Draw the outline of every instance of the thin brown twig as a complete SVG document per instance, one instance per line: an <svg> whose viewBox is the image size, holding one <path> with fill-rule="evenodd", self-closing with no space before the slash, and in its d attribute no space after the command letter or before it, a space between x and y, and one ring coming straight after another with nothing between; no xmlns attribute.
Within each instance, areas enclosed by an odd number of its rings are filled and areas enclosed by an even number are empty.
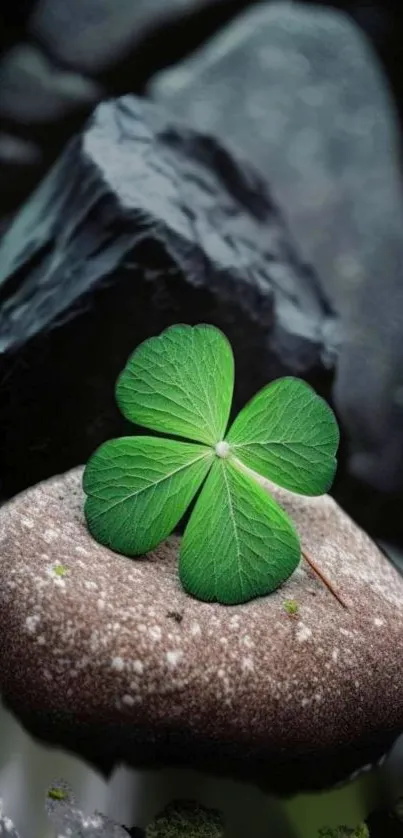
<svg viewBox="0 0 403 838"><path fill-rule="evenodd" d="M341 605L344 609L348 610L348 607L340 595L336 590L331 582L327 578L316 564L316 563L309 555L305 550L301 548L302 555L311 568L324 585Z"/></svg>

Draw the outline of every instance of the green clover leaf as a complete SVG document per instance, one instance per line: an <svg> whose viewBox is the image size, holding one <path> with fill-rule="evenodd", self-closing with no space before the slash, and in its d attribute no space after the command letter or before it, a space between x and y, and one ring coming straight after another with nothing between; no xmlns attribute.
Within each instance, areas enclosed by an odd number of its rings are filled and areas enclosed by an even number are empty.
<svg viewBox="0 0 403 838"><path fill-rule="evenodd" d="M297 533L285 513L262 487L240 471L231 460L216 458L185 531L180 553L179 572L183 587L200 599L218 601L224 604L244 602L261 595L270 593L289 577L299 563L300 547Z"/></svg>
<svg viewBox="0 0 403 838"><path fill-rule="evenodd" d="M279 485L291 491L306 495L320 495L327 491L332 483L337 465L335 455L339 441L339 430L330 407L303 380L288 377L277 380L260 391L237 416L226 438L237 458L248 467Z"/></svg>
<svg viewBox="0 0 403 838"><path fill-rule="evenodd" d="M144 436L140 437L125 437L107 442L96 451L86 468L83 484L84 490L89 495L86 506L86 515L89 529L99 542L129 556L139 555L152 549L171 533L182 517L205 477L214 459L214 451L206 446Z"/></svg>
<svg viewBox="0 0 403 838"><path fill-rule="evenodd" d="M117 383L116 394L119 407L125 417L136 424L154 430L212 445L223 439L228 422L232 400L234 381L234 362L232 350L228 341L220 331L208 325L193 327L177 325L167 329L160 336L151 338L142 343L129 360Z"/></svg>
<svg viewBox="0 0 403 838"><path fill-rule="evenodd" d="M179 576L186 591L202 600L234 605L271 592L284 582L297 567L301 554L298 536L288 516L260 484L265 477L294 492L316 496L329 488L334 475L339 434L335 417L326 403L304 382L294 378L282 378L267 386L240 412L226 436L234 385L234 363L231 345L219 330L206 324L194 327L177 325L144 342L132 355L118 380L116 394L121 411L129 420L155 431L171 434L183 440L144 436L125 437L104 443L91 457L84 472L83 486L86 494L85 515L90 532L98 542L128 556L145 555L173 531L197 493L201 490L183 536L179 559Z"/></svg>

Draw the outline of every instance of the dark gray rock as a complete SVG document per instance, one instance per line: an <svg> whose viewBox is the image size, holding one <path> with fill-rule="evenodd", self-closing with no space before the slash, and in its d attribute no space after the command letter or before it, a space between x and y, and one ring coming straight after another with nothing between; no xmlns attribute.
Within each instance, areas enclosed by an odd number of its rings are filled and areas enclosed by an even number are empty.
<svg viewBox="0 0 403 838"><path fill-rule="evenodd" d="M98 102L104 92L102 87L89 77L82 74L57 67L51 61L37 46L30 44L18 44L7 52L2 61L0 68L2 85L1 112L3 119L16 120L25 124L27 128L47 124L53 120L57 122L61 117L67 119L72 111L78 108L88 111Z"/></svg>
<svg viewBox="0 0 403 838"><path fill-rule="evenodd" d="M245 6L245 2L233 0L149 0L120 0L118 7L113 0L73 0L67 5L61 0L43 0L37 2L30 21L30 27L33 34L56 58L63 65L94 76L110 70L112 66L131 54L142 52L144 43L152 36L170 29L186 32L186 26L196 15L202 23L207 19L212 22L212 32L215 28L215 20L219 24ZM179 48L183 55L187 50L185 43ZM159 58L155 56L151 58L157 67Z"/></svg>
<svg viewBox="0 0 403 838"><path fill-rule="evenodd" d="M247 12L194 57L156 81L151 89L155 98L167 104L172 111L198 129L225 139L229 148L247 154L267 177L284 212L303 256L315 267L327 297L343 319L344 340L337 374L336 401L350 439L353 471L362 479L384 491L403 487L403 242L403 204L399 165L399 137L397 120L382 71L369 44L348 17L334 11L283 3L273 3Z"/></svg>
<svg viewBox="0 0 403 838"><path fill-rule="evenodd" d="M12 225L0 246L0 373L5 397L0 413L0 428L3 492L6 496L44 477L84 461L100 442L127 429L114 404L114 383L129 354L141 340L175 322L211 322L224 330L234 346L238 376L235 409L269 379L288 372L308 379L323 391L332 361L332 319L312 271L301 262L276 207L260 177L245 162L239 162L218 143L175 122L159 107L128 97L101 105L83 135L74 141Z"/></svg>

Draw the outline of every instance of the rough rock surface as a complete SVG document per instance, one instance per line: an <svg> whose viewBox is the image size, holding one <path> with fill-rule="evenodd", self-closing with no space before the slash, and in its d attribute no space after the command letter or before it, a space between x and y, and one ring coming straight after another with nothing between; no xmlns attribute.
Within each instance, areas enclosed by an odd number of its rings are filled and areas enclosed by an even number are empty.
<svg viewBox="0 0 403 838"><path fill-rule="evenodd" d="M269 380L286 372L304 377L323 390L327 363L331 364L332 340L330 315L312 271L301 262L279 213L262 180L249 165L232 157L218 142L202 136L171 119L161 108L130 96L101 105L83 135L75 140L13 224L0 245L0 377L3 395L0 416L1 473L5 495L86 460L97 444L126 428L117 413L113 398L114 382L137 343L175 322L211 322L223 329L233 344L237 365L238 387L237 406Z"/></svg>
<svg viewBox="0 0 403 838"><path fill-rule="evenodd" d="M351 468L357 476L385 492L403 488L403 359L401 335L403 327L403 200L400 169L400 143L398 122L386 81L369 42L347 16L333 10L287 3L272 3L247 11L187 62L160 77L152 86L153 95L195 128L223 138L229 148L246 154L267 178L283 210L303 256L314 266L328 299L342 317L343 345L337 372L337 403L351 443Z"/></svg>
<svg viewBox="0 0 403 838"><path fill-rule="evenodd" d="M302 564L280 591L242 606L228 607L200 602L184 594L177 576L178 537L173 536L145 558L131 561L96 544L87 533L83 518L82 469L78 469L28 490L0 510L0 687L4 702L33 734L79 753L107 773L118 760L134 766L185 765L250 780L266 788L285 792L329 786L380 757L403 728L403 580L367 537L329 498L305 499L277 489L275 495L294 518L305 548L334 582L348 607L344 609ZM298 617L288 615L283 601L292 598L300 604Z"/></svg>

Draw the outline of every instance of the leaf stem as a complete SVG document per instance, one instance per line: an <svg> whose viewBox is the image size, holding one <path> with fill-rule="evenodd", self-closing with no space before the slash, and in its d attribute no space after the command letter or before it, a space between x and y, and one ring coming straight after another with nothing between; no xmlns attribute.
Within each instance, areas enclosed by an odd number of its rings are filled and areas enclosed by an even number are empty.
<svg viewBox="0 0 403 838"><path fill-rule="evenodd" d="M301 546L301 553L303 557L320 580L324 585L341 605L348 611L348 607L344 601L341 596L336 590L333 585L330 581L320 569L315 562L306 551Z"/></svg>

